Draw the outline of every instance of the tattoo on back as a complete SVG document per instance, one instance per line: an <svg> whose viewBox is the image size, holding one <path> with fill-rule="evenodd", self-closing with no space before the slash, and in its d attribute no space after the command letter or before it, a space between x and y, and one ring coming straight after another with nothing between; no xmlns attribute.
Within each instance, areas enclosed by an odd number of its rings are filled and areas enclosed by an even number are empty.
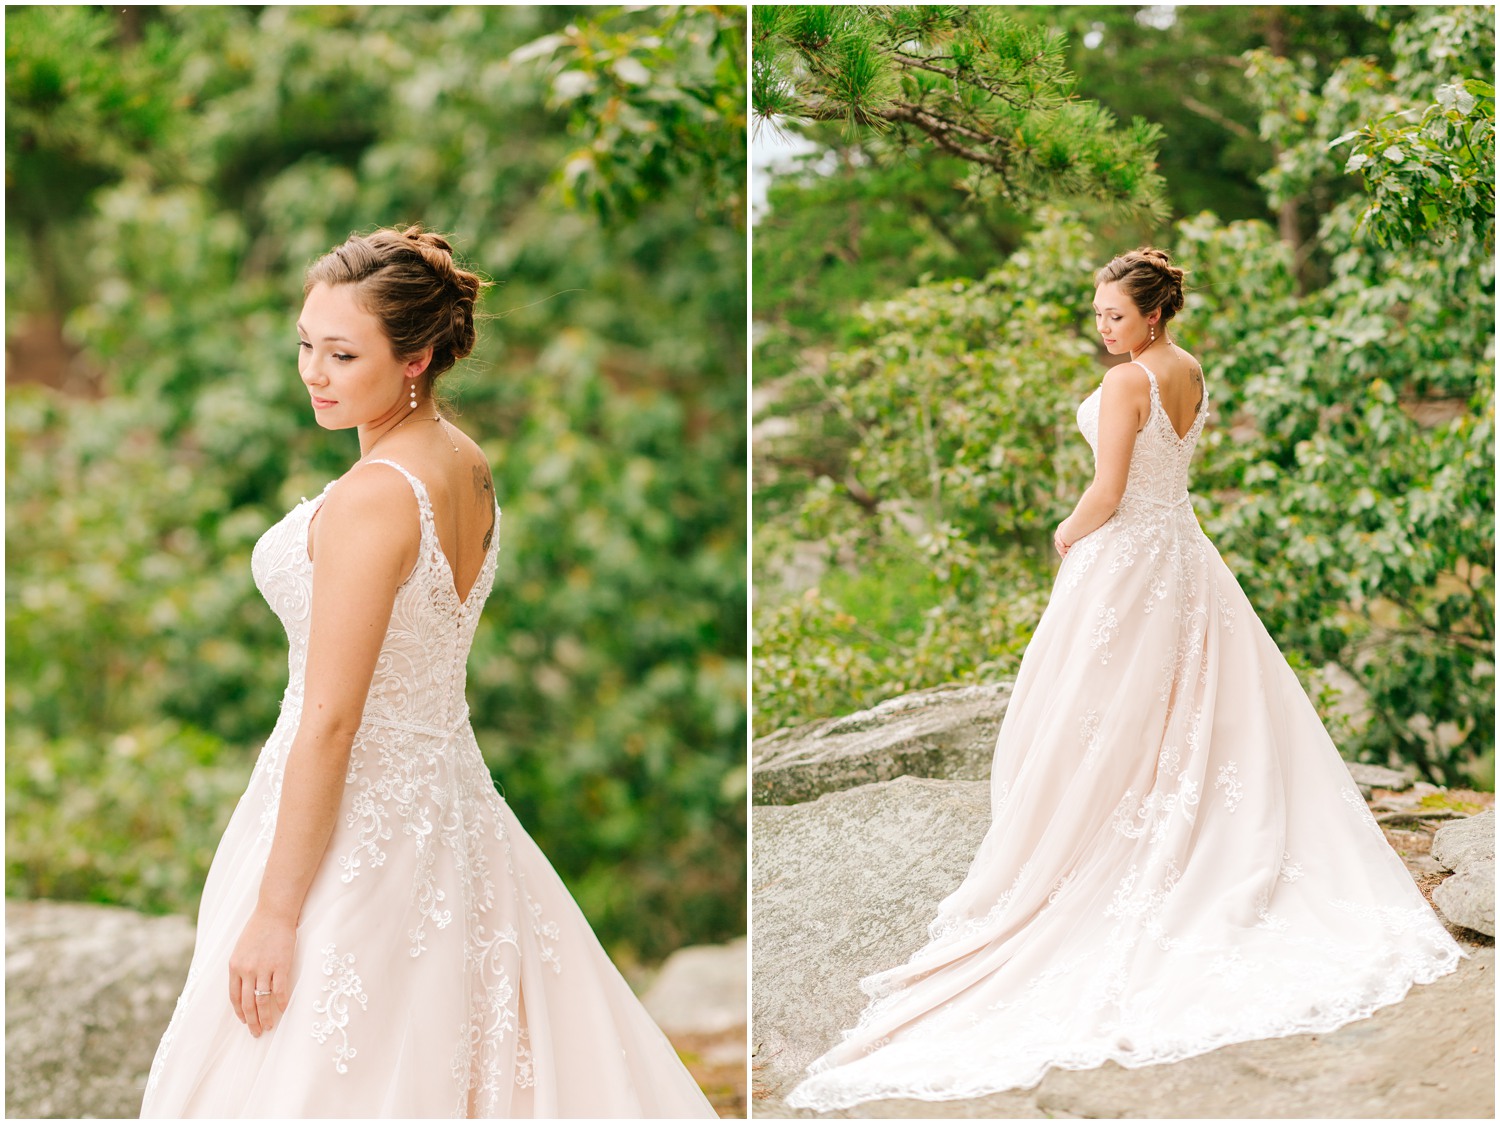
<svg viewBox="0 0 1500 1124"><path fill-rule="evenodd" d="M482 498L489 497L493 507L493 488L488 466L474 465L472 476L476 497ZM495 521L492 514L491 524L483 540L483 549L487 552L491 543L495 528Z"/></svg>

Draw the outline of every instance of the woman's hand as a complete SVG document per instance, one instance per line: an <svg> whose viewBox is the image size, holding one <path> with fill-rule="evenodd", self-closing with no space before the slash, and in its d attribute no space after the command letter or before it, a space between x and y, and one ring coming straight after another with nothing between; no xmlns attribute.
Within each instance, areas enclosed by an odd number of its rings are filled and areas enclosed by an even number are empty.
<svg viewBox="0 0 1500 1124"><path fill-rule="evenodd" d="M292 962L296 933L296 922L272 915L257 908L252 914L240 936L229 963L229 997L236 1015L255 1038L274 1027L289 1004Z"/></svg>
<svg viewBox="0 0 1500 1124"><path fill-rule="evenodd" d="M1057 528L1054 533L1053 543L1060 556L1065 557L1071 548L1071 537L1067 529L1069 521L1065 519Z"/></svg>

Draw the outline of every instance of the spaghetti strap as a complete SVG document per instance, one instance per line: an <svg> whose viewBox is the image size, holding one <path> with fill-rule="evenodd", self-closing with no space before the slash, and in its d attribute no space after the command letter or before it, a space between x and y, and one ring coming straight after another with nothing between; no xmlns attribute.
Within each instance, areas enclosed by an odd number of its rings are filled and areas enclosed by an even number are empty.
<svg viewBox="0 0 1500 1124"><path fill-rule="evenodd" d="M457 576L453 561L443 549L442 541L437 531L434 510L425 484L414 474L397 462L384 458L373 458L365 464L382 463L394 468L405 477L415 493L419 508L419 523L423 544L423 553L444 572L447 584L460 604L467 604L469 594L459 596ZM496 502L479 572L469 590L470 594L491 564L496 551L496 537L494 533L501 517L501 510Z"/></svg>
<svg viewBox="0 0 1500 1124"><path fill-rule="evenodd" d="M1143 362L1138 359L1130 360L1140 367L1147 373L1151 388L1151 392L1159 401L1160 397L1159 384L1157 378L1152 370Z"/></svg>
<svg viewBox="0 0 1500 1124"><path fill-rule="evenodd" d="M387 458L375 458L363 463L370 464L384 464L394 468L404 476L412 488L416 496L424 517L430 519L432 515L431 503L427 489L421 480L401 464Z"/></svg>

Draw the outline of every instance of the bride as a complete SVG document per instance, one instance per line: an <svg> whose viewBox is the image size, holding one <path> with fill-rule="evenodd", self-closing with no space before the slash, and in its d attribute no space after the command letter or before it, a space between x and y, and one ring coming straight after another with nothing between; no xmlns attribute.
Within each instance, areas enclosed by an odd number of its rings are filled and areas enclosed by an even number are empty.
<svg viewBox="0 0 1500 1124"><path fill-rule="evenodd" d="M290 676L280 715L216 852L203 893L194 954L184 988L149 1074L142 1117L715 1117L712 1107L604 952L567 890L498 794L474 738L464 697L466 657L495 574L500 513L484 453L436 410L432 383L473 349L480 277L456 265L447 240L416 226L352 237L309 268L298 327L298 371L320 426L357 431L361 457L319 495L298 505L260 539L251 558L256 582L288 634Z"/></svg>
<svg viewBox="0 0 1500 1124"><path fill-rule="evenodd" d="M1199 363L1169 338L1166 324L1183 305L1182 272L1164 251L1146 248L1120 255L1096 273L1095 324L1110 354L1129 355L1079 407L1078 425L1095 454L1095 478L1053 538L1063 560L1050 601L1024 656L996 747L991 782L993 820L968 874L929 927L929 942L906 963L861 981L871 1002L845 1040L816 1061L787 1104L826 1111L876 1098L961 1099L1037 1084L1049 1068L1088 1069L1111 1060L1129 1068L1174 1061L1239 1041L1331 1030L1401 999L1410 988L1455 970L1460 952L1379 830L1296 677L1196 520L1187 489L1189 462L1210 410Z"/></svg>

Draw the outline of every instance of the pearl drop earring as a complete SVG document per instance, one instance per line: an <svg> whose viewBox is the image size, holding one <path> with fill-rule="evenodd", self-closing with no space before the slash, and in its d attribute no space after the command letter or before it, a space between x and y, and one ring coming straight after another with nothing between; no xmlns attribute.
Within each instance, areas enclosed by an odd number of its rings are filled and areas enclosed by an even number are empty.
<svg viewBox="0 0 1500 1124"><path fill-rule="evenodd" d="M418 406L417 397L417 393L414 379L410 381L410 397L409 408L414 409Z"/></svg>

